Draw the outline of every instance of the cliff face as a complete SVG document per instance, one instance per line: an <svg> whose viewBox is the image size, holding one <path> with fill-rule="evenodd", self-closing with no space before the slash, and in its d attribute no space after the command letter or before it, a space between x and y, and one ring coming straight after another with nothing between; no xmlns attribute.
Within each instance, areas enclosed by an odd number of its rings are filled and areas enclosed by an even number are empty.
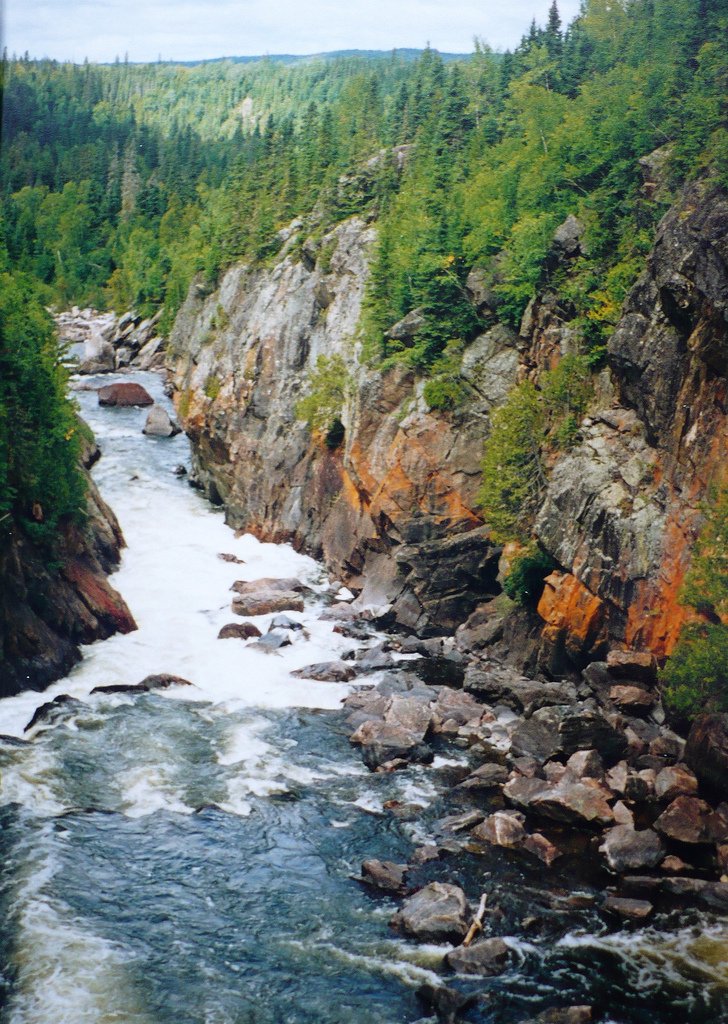
<svg viewBox="0 0 728 1024"><path fill-rule="evenodd" d="M0 551L0 578L4 582L0 594L0 696L8 696L26 689L43 689L69 672L79 657L78 645L105 638L116 632L130 632L137 627L122 597L108 584L107 575L118 565L123 539L117 520L89 478L87 523L82 527L71 525L64 527L54 552L55 566L48 566L48 553L40 550L21 534L14 532Z"/></svg>
<svg viewBox="0 0 728 1024"><path fill-rule="evenodd" d="M197 476L210 495L225 504L229 522L267 539L286 540L324 557L332 570L364 588L367 601L392 603L399 621L416 628L457 626L481 602L498 593L497 558L476 505L481 456L491 411L522 376L536 377L575 347L578 337L556 295L541 295L527 311L518 337L499 323L467 347L461 370L473 393L464 411L429 412L415 377L402 367L383 374L359 366L356 334L374 229L356 218L337 226L316 248L291 234L277 266L267 271L233 266L213 295L194 286L175 326L168 353L179 413L194 443ZM724 194L696 184L662 222L645 273L633 289L609 347L609 369L601 375L594 412L583 422L580 445L556 458L534 532L560 567L549 579L537 617L522 616L520 632L530 635L536 663L554 674L598 656L609 643L648 649L661 656L670 650L686 613L676 601L699 522L698 504L726 463L726 347L728 202ZM345 438L333 452L296 419L294 408L319 355L341 355L349 379L348 398L341 412ZM554 238L555 257L564 262L579 254L578 226L569 219ZM482 301L474 278L474 302Z"/></svg>
<svg viewBox="0 0 728 1024"><path fill-rule="evenodd" d="M726 379L728 371L728 197L699 183L688 190L661 223L645 271L627 299L620 322L609 343L611 399L585 420L582 445L557 460L536 526L537 536L570 576L555 575L540 607L550 626L549 643L579 645L579 636L600 620L612 640L663 656L671 651L687 612L677 600L700 522L699 506L711 483L718 483L728 471L728 434ZM559 620L562 602L554 599L553 588L574 593L585 589L593 599L587 610Z"/></svg>

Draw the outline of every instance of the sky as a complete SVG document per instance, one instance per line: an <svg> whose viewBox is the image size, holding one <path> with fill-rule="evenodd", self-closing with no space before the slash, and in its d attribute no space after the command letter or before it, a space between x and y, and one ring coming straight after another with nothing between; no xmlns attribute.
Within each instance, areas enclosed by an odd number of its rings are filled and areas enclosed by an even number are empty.
<svg viewBox="0 0 728 1024"><path fill-rule="evenodd" d="M128 55L129 61L184 60L271 53L317 53L340 49L383 49L432 46L444 52L471 52L476 35L496 49L512 48L527 30L532 18L544 25L551 0L347 0L183 0L4 0L3 43L11 54L28 52L34 58L50 57L59 60L106 62ZM565 24L578 12L579 0L557 0Z"/></svg>

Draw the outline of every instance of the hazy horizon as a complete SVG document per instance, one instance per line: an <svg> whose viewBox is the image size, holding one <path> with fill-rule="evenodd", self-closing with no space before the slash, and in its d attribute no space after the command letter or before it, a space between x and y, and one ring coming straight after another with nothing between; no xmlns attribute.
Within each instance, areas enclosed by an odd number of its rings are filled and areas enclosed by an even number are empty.
<svg viewBox="0 0 728 1024"><path fill-rule="evenodd" d="M443 52L470 53L476 36L498 50L514 47L534 19L544 25L551 0L513 0L508 4L463 2L448 6L434 0L371 0L346 7L328 0L310 0L301 4L288 0L271 0L264 5L247 0L100 0L43 0L30 4L21 0L4 0L3 43L9 53L62 61L107 63L128 57L130 62L171 61L193 61L270 54L304 55L351 49L369 50L420 49L428 44ZM564 25L578 13L579 0L564 0L558 4Z"/></svg>

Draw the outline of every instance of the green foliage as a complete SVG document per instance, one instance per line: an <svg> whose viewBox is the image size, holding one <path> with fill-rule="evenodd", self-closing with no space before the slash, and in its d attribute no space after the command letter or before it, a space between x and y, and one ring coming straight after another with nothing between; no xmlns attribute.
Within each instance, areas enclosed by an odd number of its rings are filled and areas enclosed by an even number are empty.
<svg viewBox="0 0 728 1024"><path fill-rule="evenodd" d="M593 392L593 384L589 358L584 356L566 355L554 369L542 375L541 382L541 394L546 414L549 433L555 446L562 449L570 447L578 437L579 425Z"/></svg>
<svg viewBox="0 0 728 1024"><path fill-rule="evenodd" d="M661 674L661 680L664 685L664 698L671 711L677 716L690 720L702 712L717 711L728 711L728 627L721 624L705 623L690 623L683 628L679 641Z"/></svg>
<svg viewBox="0 0 728 1024"><path fill-rule="evenodd" d="M214 401L219 395L221 388L221 382L218 376L214 374L209 374L205 381L203 390L206 397Z"/></svg>
<svg viewBox="0 0 728 1024"><path fill-rule="evenodd" d="M79 463L81 437L75 409L66 397L66 376L51 320L39 302L34 283L25 275L1 271L0 276L0 522L5 530L14 523L35 540L51 543L62 519L83 517L85 505L85 486Z"/></svg>
<svg viewBox="0 0 728 1024"><path fill-rule="evenodd" d="M545 577L549 575L556 567L554 560L545 550L532 544L525 552L514 559L503 583L503 590L516 604L535 606L539 600L543 591Z"/></svg>
<svg viewBox="0 0 728 1024"><path fill-rule="evenodd" d="M527 532L527 525L533 514L544 484L544 473L541 448L545 425L543 402L536 388L529 380L512 389L505 404L494 411L491 421L491 431L485 447L482 484L479 493L479 500L494 540L499 543L522 538Z"/></svg>
<svg viewBox="0 0 728 1024"><path fill-rule="evenodd" d="M680 598L708 621L688 623L682 630L678 642L661 675L667 704L677 714L688 719L703 711L728 710L728 486L724 486L712 493L710 502L705 508L705 523L695 547L691 568L686 578Z"/></svg>
<svg viewBox="0 0 728 1024"><path fill-rule="evenodd" d="M433 364L430 370L430 375L424 386L423 395L429 408L434 410L451 411L456 409L464 404L470 392L466 382L460 375L462 356L462 345L456 342L450 342L446 347L444 352Z"/></svg>
<svg viewBox="0 0 728 1024"><path fill-rule="evenodd" d="M296 404L295 411L297 418L306 422L312 432L326 431L327 435L335 439L337 433L336 424L340 418L350 387L350 379L343 359L339 354L329 357L322 355L318 357L315 368L310 373L307 384L307 395Z"/></svg>

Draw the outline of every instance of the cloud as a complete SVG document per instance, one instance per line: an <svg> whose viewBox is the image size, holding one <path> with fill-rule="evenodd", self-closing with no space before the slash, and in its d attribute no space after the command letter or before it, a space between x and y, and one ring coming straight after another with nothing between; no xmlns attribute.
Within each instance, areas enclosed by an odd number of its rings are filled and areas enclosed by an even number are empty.
<svg viewBox="0 0 728 1024"><path fill-rule="evenodd" d="M109 61L127 54L132 61L164 59L190 60L229 55L276 53L308 53L347 48L388 50L394 47L421 47L428 43L443 51L470 52L476 34L496 48L513 47L527 30L532 17L544 24L550 0L512 0L506 6L502 0L486 0L445 3L441 0L353 0L348 4L324 0L180 0L37 0L6 0L6 44L9 51L59 59ZM578 10L578 0L561 0L562 19L567 22Z"/></svg>

